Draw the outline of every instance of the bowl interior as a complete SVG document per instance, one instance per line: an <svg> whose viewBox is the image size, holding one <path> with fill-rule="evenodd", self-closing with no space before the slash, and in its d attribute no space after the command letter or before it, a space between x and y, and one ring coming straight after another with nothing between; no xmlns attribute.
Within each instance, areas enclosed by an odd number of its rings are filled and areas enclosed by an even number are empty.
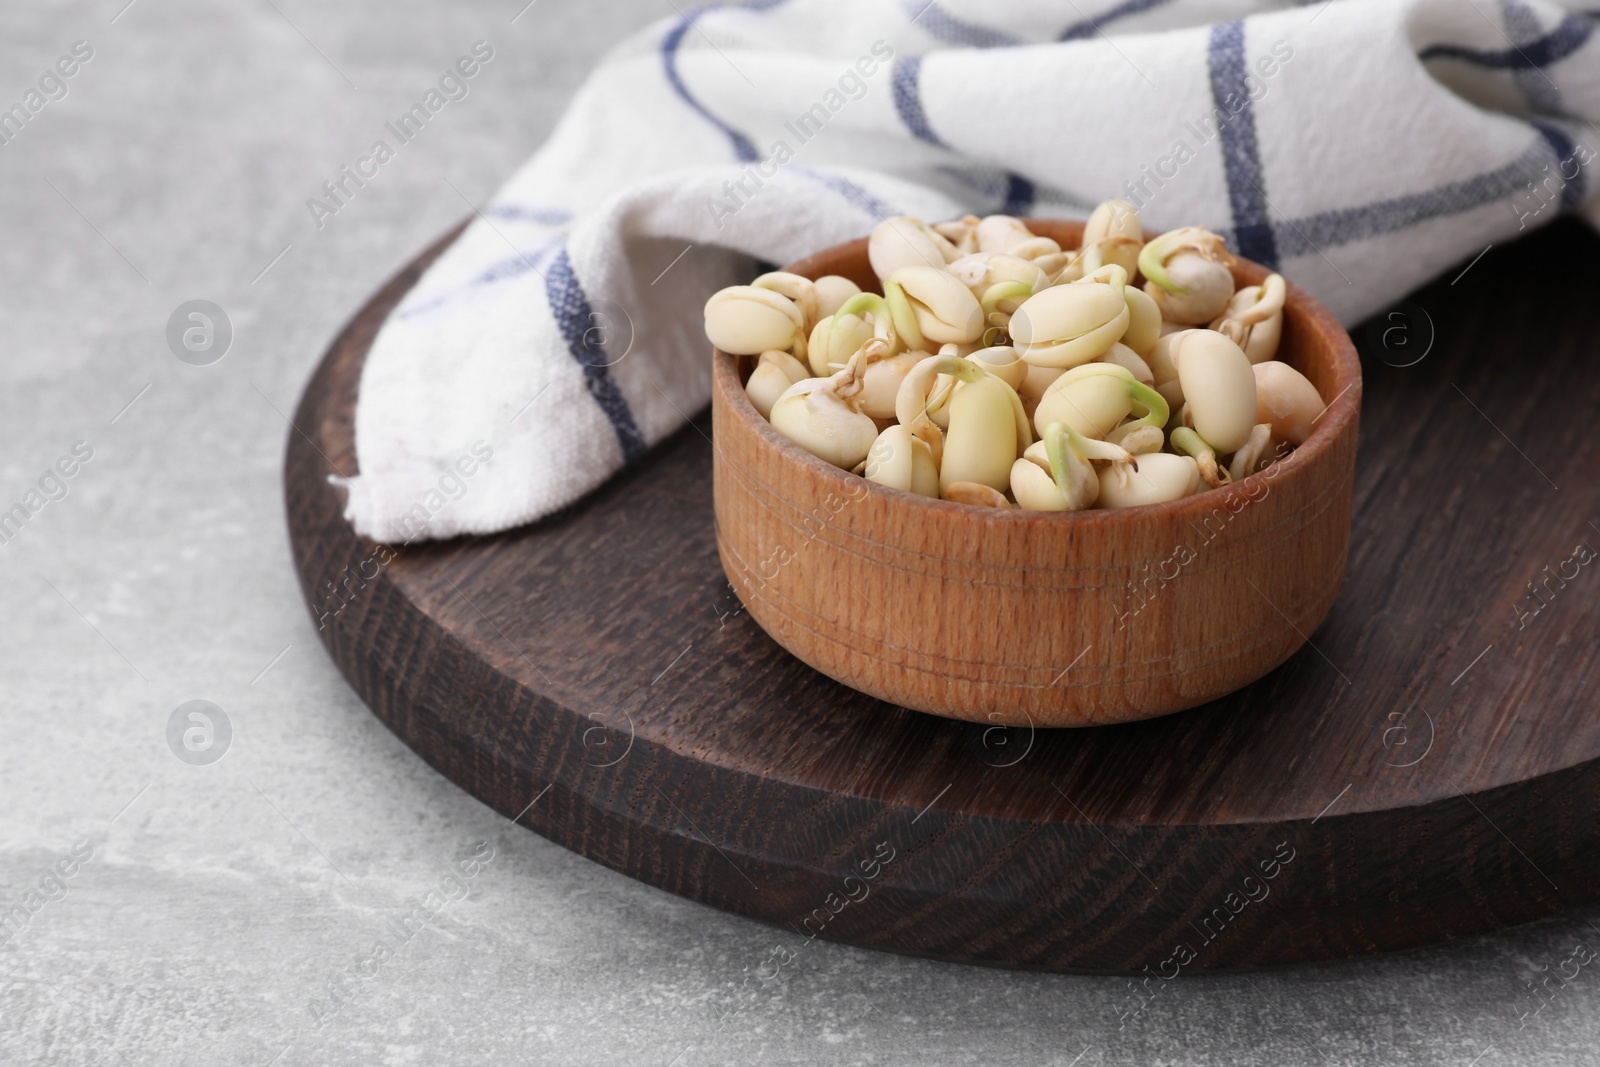
<svg viewBox="0 0 1600 1067"><path fill-rule="evenodd" d="M1273 476L1278 479L1315 465L1359 416L1360 380L1359 358L1347 333L1327 309L1295 284L1289 282L1282 338L1275 358L1296 368L1309 379L1329 406L1306 441L1278 463ZM896 494L908 507L961 508L992 521L1031 522L1113 522L1165 515L1177 520L1207 511L1236 494L1249 494L1266 472L1258 472L1245 479L1174 501L1117 509L1092 509L1063 515L1056 513L990 508L929 498L868 482L868 491ZM719 351L715 353L713 388L731 405L733 414L794 461L802 464L815 476L838 480L840 487L863 480L814 456L776 432L748 400L742 387L755 363L754 357L731 357ZM844 275L866 291L881 293L881 286L868 261L866 237L817 252L782 269L813 279L828 274ZM1083 225L1080 221L1025 218L1033 233L1054 239L1067 249L1079 245ZM1233 269L1237 287L1259 284L1272 271L1242 257ZM1130 284L1143 284L1138 275Z"/></svg>

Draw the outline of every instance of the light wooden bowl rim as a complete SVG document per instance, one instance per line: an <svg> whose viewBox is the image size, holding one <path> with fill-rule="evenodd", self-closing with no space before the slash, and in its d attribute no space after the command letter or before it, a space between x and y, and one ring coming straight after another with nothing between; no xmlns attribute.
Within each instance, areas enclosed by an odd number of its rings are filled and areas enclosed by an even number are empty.
<svg viewBox="0 0 1600 1067"><path fill-rule="evenodd" d="M821 460L777 432L747 399L739 368L739 359L713 347L713 389L727 405L727 412L790 462L846 492L862 486L936 522L962 514L987 521L1021 524L1059 533L1061 523L1073 523L1089 529L1141 521L1182 521L1210 512L1242 497L1253 499L1254 487L1288 478L1296 482L1306 477L1358 420L1362 385L1359 357L1349 335L1331 312L1301 287L1286 281L1285 325L1310 348L1328 349L1325 355L1338 390L1306 441L1277 463L1242 480L1173 501L1111 509L1091 509L1066 513L980 506L933 498L882 485ZM866 256L867 237L828 247L780 269L813 278L829 272L829 265L841 257ZM1075 220L1023 219L1033 233L1076 244L1083 225ZM1237 285L1255 285L1273 271L1240 256L1233 270Z"/></svg>

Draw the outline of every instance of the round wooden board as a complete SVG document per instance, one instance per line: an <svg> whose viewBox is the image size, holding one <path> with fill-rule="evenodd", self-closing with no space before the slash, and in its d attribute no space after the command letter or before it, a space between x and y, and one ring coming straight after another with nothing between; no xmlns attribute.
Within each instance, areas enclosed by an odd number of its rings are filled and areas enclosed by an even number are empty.
<svg viewBox="0 0 1600 1067"><path fill-rule="evenodd" d="M300 582L330 653L374 713L433 766L486 804L584 856L672 892L807 936L953 961L1042 970L1174 975L1348 957L1438 942L1533 919L1600 897L1600 575L1595 410L1600 409L1600 305L1572 298L1600 286L1595 236L1566 223L1487 256L1454 285L1440 282L1414 296L1408 316L1383 324L1397 352L1432 351L1411 367L1387 366L1361 332L1366 386L1349 575L1328 620L1282 668L1229 698L1161 720L1075 731L986 728L889 707L820 676L778 648L739 608L718 562L712 522L710 420L704 415L574 508L507 534L386 550L353 535L327 474L356 470L351 421L364 356L382 320L454 233L422 255L370 301L335 342L305 390L284 460L288 521ZM1577 275L1547 282L1557 260Z"/></svg>

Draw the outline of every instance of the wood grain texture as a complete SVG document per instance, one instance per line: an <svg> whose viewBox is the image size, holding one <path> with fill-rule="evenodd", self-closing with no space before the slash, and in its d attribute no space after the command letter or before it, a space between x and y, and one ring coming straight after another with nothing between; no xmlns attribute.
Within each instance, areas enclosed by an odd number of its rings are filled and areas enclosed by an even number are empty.
<svg viewBox="0 0 1600 1067"><path fill-rule="evenodd" d="M1181 500L1135 508L1063 514L982 508L925 498L881 486L826 463L779 435L742 391L754 361L715 352L712 387L715 498L719 553L736 592L755 620L787 651L837 681L896 705L989 725L1075 728L1149 718L1204 704L1258 679L1285 661L1322 622L1342 583L1348 545L1361 387L1357 351L1336 319L1301 289L1290 286L1278 359L1299 368L1331 403L1304 444L1266 472ZM784 268L811 278L837 273L874 286L863 238ZM1079 244L1081 223L1029 219L1033 231L1073 248ZM1238 286L1259 284L1269 272L1243 260L1234 268Z"/></svg>
<svg viewBox="0 0 1600 1067"><path fill-rule="evenodd" d="M708 420L703 417L571 510L506 535L384 550L353 535L326 474L356 469L350 422L363 358L381 319L413 283L428 256L406 268L353 319L309 382L288 440L284 479L295 566L328 652L375 714L438 770L495 809L585 856L674 893L821 938L942 959L1029 969L1181 974L1340 958L1422 945L1529 920L1600 897L1600 610L1600 560L1569 565L1578 544L1600 545L1594 488L1600 453L1589 413L1600 407L1600 307L1579 297L1600 285L1594 235L1566 224L1488 255L1453 286L1442 280L1412 298L1438 331L1430 354L1412 367L1390 367L1368 353L1348 578L1325 622L1283 666L1236 694L1177 716L1087 730L1003 730L893 708L824 678L781 650L740 610L717 560ZM1425 324L1416 308L1405 326L1420 347ZM1559 259L1570 273L1553 284L1548 266ZM796 932L774 935L802 952Z"/></svg>

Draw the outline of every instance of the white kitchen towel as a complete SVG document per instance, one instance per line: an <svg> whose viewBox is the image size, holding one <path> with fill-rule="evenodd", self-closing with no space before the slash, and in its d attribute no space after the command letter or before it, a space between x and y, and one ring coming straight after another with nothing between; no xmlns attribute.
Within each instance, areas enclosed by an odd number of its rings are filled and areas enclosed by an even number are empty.
<svg viewBox="0 0 1600 1067"><path fill-rule="evenodd" d="M619 45L592 73L547 144L502 188L385 322L364 365L355 424L359 475L346 481L347 514L359 532L390 543L503 530L547 515L588 493L693 416L709 399L709 359L700 308L715 288L749 280L759 260L777 265L869 231L883 217L906 213L937 221L969 212L1073 217L1108 196L1131 199L1153 229L1200 223L1223 234L1238 253L1281 270L1354 323L1449 267L1570 211L1600 223L1600 201L1588 165L1600 143L1600 15L1541 0L1321 0L1308 4L1215 0L764 0L689 10Z"/></svg>

